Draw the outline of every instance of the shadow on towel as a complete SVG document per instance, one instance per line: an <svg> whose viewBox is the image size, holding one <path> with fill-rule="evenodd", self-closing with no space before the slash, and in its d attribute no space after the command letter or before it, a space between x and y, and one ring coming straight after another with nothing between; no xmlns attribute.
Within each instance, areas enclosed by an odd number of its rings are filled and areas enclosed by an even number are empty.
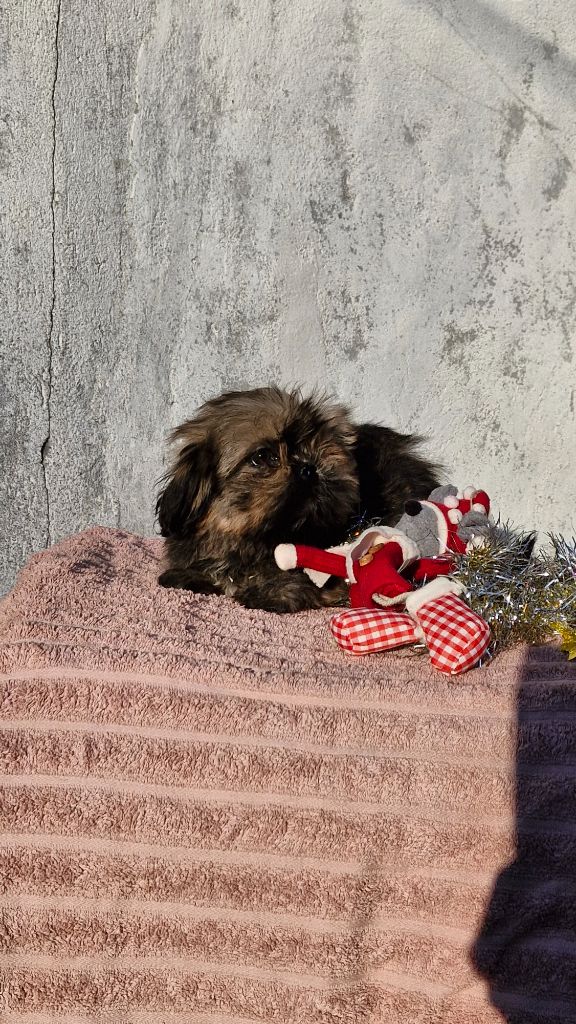
<svg viewBox="0 0 576 1024"><path fill-rule="evenodd" d="M497 879L486 916L472 953L474 964L489 983L491 1000L508 1024L558 1024L576 1020L576 666L553 648L529 648L518 689L518 723L516 764L516 857Z"/></svg>

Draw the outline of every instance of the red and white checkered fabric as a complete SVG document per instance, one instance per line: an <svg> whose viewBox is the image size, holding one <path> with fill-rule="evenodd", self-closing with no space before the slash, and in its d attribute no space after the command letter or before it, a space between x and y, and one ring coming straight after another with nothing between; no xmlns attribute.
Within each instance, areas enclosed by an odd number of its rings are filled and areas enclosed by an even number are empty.
<svg viewBox="0 0 576 1024"><path fill-rule="evenodd" d="M417 625L412 617L407 614L383 609L362 608L346 610L338 613L331 618L330 627L333 634L338 643L343 649L352 654L361 655L389 650L415 642L420 635Z"/></svg>
<svg viewBox="0 0 576 1024"><path fill-rule="evenodd" d="M432 665L441 672L449 674L461 673L474 666L486 651L490 642L490 629L486 622L470 609L460 598L453 594L447 594L422 605L414 614L421 627L430 655Z"/></svg>

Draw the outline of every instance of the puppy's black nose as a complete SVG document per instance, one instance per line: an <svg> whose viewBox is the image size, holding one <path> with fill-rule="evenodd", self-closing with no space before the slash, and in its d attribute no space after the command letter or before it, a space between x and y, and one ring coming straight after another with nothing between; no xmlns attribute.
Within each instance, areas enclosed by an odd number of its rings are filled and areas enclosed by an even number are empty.
<svg viewBox="0 0 576 1024"><path fill-rule="evenodd" d="M422 510L422 506L419 501L413 499L406 501L404 506L406 514L410 516L417 516Z"/></svg>
<svg viewBox="0 0 576 1024"><path fill-rule="evenodd" d="M298 470L298 474L302 480L309 481L313 479L316 475L316 468L313 464L309 463L304 463L299 465Z"/></svg>

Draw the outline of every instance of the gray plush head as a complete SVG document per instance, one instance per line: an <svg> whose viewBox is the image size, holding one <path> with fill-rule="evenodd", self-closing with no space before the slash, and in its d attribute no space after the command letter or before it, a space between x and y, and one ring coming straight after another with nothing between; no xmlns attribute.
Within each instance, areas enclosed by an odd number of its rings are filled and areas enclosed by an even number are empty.
<svg viewBox="0 0 576 1024"><path fill-rule="evenodd" d="M418 547L421 557L433 557L445 552L438 534L438 517L430 506L417 500L410 500L405 503L405 512L395 526L409 537ZM476 538L486 537L490 528L490 522L487 515L481 512L471 510L463 515L457 527L457 534L464 544L474 543ZM426 501L444 505L447 496L458 496L458 489L453 485L444 485L433 490Z"/></svg>
<svg viewBox="0 0 576 1024"><path fill-rule="evenodd" d="M438 535L438 521L433 509L415 500L410 500L405 503L405 512L395 526L410 538L417 546L421 557L432 557L440 554L440 543Z"/></svg>

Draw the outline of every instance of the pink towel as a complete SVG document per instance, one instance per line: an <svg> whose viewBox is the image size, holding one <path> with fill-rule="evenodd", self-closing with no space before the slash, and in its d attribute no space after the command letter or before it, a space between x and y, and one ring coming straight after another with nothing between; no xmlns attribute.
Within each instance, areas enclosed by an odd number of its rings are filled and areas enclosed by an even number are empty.
<svg viewBox="0 0 576 1024"><path fill-rule="evenodd" d="M576 674L554 649L515 650L462 677L448 678L433 671L426 655L385 653L356 659L339 650L329 632L329 611L283 616L246 610L225 599L164 590L155 584L163 543L96 527L34 557L0 607L0 1021L4 1024L479 1024L573 1020L576 990L575 953L568 927L557 925L563 894L574 889L559 882L573 852ZM516 855L516 795L530 827L520 833L523 862ZM522 757L522 785L516 790L517 759ZM518 752L516 742L519 693L522 701Z"/></svg>

